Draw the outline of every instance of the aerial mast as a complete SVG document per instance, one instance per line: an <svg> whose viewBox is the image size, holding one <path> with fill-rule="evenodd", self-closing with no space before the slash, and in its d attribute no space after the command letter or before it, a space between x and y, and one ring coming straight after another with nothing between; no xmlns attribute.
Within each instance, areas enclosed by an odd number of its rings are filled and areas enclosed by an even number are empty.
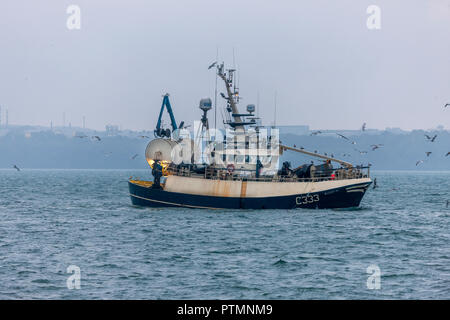
<svg viewBox="0 0 450 320"><path fill-rule="evenodd" d="M217 66L217 73L220 78L224 81L227 92L227 96L222 95L227 101L227 110L232 113L233 120L236 127L241 127L243 130L242 120L239 114L239 111L237 107L237 103L239 102L239 93L237 88L233 87L234 73L236 69L228 69L228 78L226 72L224 72L224 63Z"/></svg>

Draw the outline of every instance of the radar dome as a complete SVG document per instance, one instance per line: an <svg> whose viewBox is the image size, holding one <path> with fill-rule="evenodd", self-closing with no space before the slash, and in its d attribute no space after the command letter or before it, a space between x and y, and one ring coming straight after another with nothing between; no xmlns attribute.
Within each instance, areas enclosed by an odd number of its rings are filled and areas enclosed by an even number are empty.
<svg viewBox="0 0 450 320"><path fill-rule="evenodd" d="M204 98L200 100L199 108L204 111L209 111L212 107L212 100L209 98Z"/></svg>

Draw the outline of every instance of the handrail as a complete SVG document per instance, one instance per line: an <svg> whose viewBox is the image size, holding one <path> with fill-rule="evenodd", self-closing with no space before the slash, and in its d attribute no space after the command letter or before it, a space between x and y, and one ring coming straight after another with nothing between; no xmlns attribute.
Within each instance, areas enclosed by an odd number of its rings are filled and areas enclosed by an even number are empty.
<svg viewBox="0 0 450 320"><path fill-rule="evenodd" d="M238 180L266 182L311 182L326 181L350 179L370 178L370 166L358 166L356 167L347 168L341 167L332 169L328 172L331 174L327 174L322 171L316 171L312 177L304 178L300 178L293 176L269 176L269 175L257 177L249 175L239 175L227 172L226 168L216 168L210 167L210 171L208 174L208 168L205 168L205 172L197 173L189 168L175 168L171 167L167 168L169 175L181 176L213 180ZM251 172L256 170L237 169L234 171L244 171ZM367 173L363 172L367 169Z"/></svg>

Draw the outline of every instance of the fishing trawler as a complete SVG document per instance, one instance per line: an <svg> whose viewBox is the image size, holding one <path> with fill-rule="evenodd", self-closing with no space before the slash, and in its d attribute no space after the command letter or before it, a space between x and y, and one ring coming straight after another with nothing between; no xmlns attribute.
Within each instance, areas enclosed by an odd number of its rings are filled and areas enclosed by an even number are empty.
<svg viewBox="0 0 450 320"><path fill-rule="evenodd" d="M306 208L346 208L359 206L361 201L371 182L369 167L355 166L348 162L299 148L284 145L280 142L277 128L264 128L255 114L255 105L247 105L247 113L240 113L238 107L240 99L239 90L235 84L235 69L225 69L224 64L215 63L209 67L214 67L218 78L223 81L227 93L219 94L226 101L225 116L223 122L227 129L225 135L215 128L210 129L207 112L212 109L212 101L208 98L202 99L199 106L203 114L192 131L187 130L183 122L177 125L169 99L169 94L164 95L163 102L155 131L155 137L147 146L145 153L147 161L152 169L153 181L130 178L129 188L132 204L138 206L161 207L178 207L216 209L283 209ZM318 159L322 164L307 163L293 169L287 161L280 164L282 153L290 151ZM170 115L172 130L161 128L161 118L165 107Z"/></svg>

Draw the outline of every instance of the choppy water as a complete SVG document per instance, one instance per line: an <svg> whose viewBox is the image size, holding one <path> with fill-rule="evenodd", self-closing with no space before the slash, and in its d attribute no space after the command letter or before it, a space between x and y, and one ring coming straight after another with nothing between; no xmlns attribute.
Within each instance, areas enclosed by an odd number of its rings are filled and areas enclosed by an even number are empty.
<svg viewBox="0 0 450 320"><path fill-rule="evenodd" d="M84 299L335 299L450 298L450 208L446 208L446 199L450 200L450 173L376 172L379 188L368 192L358 210L328 210L214 211L187 209L144 209L131 207L126 180L131 175L145 177L147 171L22 171L0 170L0 299L41 299ZM372 291L367 288L367 267L373 263L381 268L381 289ZM69 290L66 285L68 265L80 266L81 272L81 289Z"/></svg>

